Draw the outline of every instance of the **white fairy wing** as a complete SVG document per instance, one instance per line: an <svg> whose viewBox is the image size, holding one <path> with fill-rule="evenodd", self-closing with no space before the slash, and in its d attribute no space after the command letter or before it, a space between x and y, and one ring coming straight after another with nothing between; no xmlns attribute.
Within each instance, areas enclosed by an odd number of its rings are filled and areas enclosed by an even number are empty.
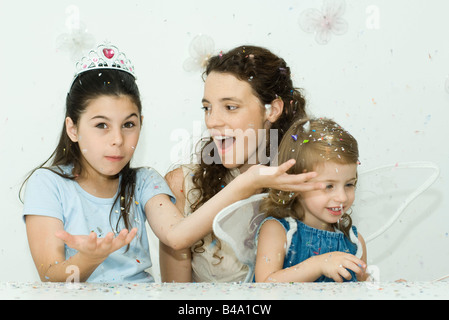
<svg viewBox="0 0 449 320"><path fill-rule="evenodd" d="M259 213L259 206L262 200L268 196L265 193L252 196L247 199L239 201L225 208L216 215L213 224L213 229L214 233L221 241L225 241L233 250L237 258L244 264L248 265L249 269L245 282L248 282L252 280L254 273L256 254L255 236L259 226L263 219L263 213Z"/></svg>
<svg viewBox="0 0 449 320"><path fill-rule="evenodd" d="M397 221L408 205L434 183L439 175L439 168L432 162L409 162L392 164L359 173L356 192L356 198L353 207L355 213L352 217L354 224L363 235L367 243L384 233ZM251 281L254 274L256 251L255 235L263 219L263 213L259 213L259 206L262 200L267 197L266 193L256 195L228 206L218 213L213 222L213 229L216 236L221 240L226 242L234 251L238 259L250 268L245 282Z"/></svg>
<svg viewBox="0 0 449 320"><path fill-rule="evenodd" d="M437 165L431 162L406 162L387 165L359 173L356 191L355 201L353 207L354 214L352 218L359 231L362 232L366 242L368 243L387 231L400 217L408 205L434 183L439 175L439 169Z"/></svg>

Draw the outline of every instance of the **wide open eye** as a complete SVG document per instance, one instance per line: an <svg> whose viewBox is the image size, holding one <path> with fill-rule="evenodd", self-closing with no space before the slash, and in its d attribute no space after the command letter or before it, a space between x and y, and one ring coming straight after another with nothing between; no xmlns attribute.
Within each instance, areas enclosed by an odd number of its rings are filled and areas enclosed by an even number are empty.
<svg viewBox="0 0 449 320"><path fill-rule="evenodd" d="M128 121L130 122L126 122L123 126L124 128L128 128L129 129L134 127L137 125L132 121Z"/></svg>
<svg viewBox="0 0 449 320"><path fill-rule="evenodd" d="M98 124L94 127L101 129L106 129L108 128L106 124L107 123L100 123Z"/></svg>

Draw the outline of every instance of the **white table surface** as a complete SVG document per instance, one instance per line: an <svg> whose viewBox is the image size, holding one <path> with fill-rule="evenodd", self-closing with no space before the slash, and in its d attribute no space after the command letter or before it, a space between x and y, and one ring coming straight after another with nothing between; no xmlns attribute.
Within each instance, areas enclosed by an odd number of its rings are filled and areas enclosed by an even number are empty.
<svg viewBox="0 0 449 320"><path fill-rule="evenodd" d="M415 300L436 299L449 299L449 282L445 281L438 282L390 282L373 284L367 283L290 283L279 284L247 283L242 284L232 283L217 284L211 283L194 283L182 284L178 283L128 284L95 284L83 283L77 284L55 283L40 283L0 282L0 300L18 300L22 299L31 300L48 299L69 300L84 299L93 300L112 299L165 300L263 300L340 299L369 300L386 299L390 300L409 299Z"/></svg>

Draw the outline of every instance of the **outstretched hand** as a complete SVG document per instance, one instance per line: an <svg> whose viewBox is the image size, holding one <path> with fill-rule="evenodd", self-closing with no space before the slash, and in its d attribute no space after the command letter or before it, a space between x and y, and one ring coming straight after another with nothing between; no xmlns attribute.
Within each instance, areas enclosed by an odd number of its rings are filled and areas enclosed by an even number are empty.
<svg viewBox="0 0 449 320"><path fill-rule="evenodd" d="M91 232L91 235L73 235L63 230L57 231L55 234L56 237L64 241L65 244L71 248L76 250L90 259L99 261L101 262L107 258L110 254L128 244L133 240L137 233L137 228L133 228L129 233L127 229L122 229L118 236L114 238L114 234L110 232L103 238L97 238L96 232Z"/></svg>
<svg viewBox="0 0 449 320"><path fill-rule="evenodd" d="M287 171L297 162L293 159L291 159L278 166L272 166L256 165L248 169L248 174L251 174L255 184L259 189L268 188L285 191L298 192L302 192L323 189L326 187L323 183L309 181L317 176L317 172L311 172L299 174L288 174Z"/></svg>

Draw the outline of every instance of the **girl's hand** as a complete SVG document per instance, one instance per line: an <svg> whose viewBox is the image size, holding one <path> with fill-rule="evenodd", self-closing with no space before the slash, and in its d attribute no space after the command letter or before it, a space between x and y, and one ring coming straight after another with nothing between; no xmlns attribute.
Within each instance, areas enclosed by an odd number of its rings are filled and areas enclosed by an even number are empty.
<svg viewBox="0 0 449 320"><path fill-rule="evenodd" d="M316 256L314 257L321 260L320 263L322 274L327 277L332 279L336 282L343 282L343 278L349 280L351 279L351 273L346 269L352 270L355 274L360 276L364 274L366 270L366 266L365 262L359 259L353 255L348 253L340 252L336 251Z"/></svg>
<svg viewBox="0 0 449 320"><path fill-rule="evenodd" d="M318 175L316 172L312 172L300 174L287 174L287 171L297 162L293 159L292 159L276 167L277 166L270 167L262 165L257 165L250 167L247 171L247 173L253 181L253 186L259 191L264 188L270 188L278 190L296 192L300 192L316 190L325 188L324 183L309 182Z"/></svg>
<svg viewBox="0 0 449 320"><path fill-rule="evenodd" d="M81 254L94 261L98 261L100 263L106 259L110 254L128 244L133 240L137 233L137 228L133 228L129 233L127 229L122 230L117 237L114 238L114 234L110 232L103 238L97 238L96 232L91 232L91 235L72 235L63 230L57 231L55 234L56 237L64 241L65 244L71 248L76 250Z"/></svg>

